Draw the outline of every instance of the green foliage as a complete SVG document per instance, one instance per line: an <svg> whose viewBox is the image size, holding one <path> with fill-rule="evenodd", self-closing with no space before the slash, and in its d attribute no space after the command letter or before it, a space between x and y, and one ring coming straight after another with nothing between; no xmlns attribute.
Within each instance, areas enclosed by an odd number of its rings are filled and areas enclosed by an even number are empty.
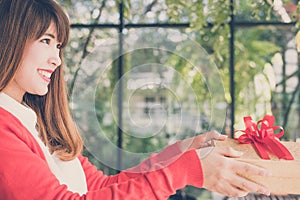
<svg viewBox="0 0 300 200"><path fill-rule="evenodd" d="M171 22L180 22L186 16L189 20L191 28L195 29L200 30L204 27L206 27L210 24L213 24L212 32L221 27L230 21L230 16L231 12L230 7L230 1L226 0L216 1L218 2L212 0L208 1L197 0L193 1L175 0L166 0L166 4L168 8L167 11Z"/></svg>
<svg viewBox="0 0 300 200"><path fill-rule="evenodd" d="M275 20L276 22L277 18L275 14L274 14L272 5L270 5L270 1L266 0L251 0L249 1L239 1L239 3L235 4L235 8L236 20L239 21L266 21Z"/></svg>

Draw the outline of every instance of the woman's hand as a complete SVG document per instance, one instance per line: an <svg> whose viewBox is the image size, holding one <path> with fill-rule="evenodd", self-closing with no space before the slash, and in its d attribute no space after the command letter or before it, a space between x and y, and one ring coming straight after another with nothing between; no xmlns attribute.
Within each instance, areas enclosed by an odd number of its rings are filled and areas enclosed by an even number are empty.
<svg viewBox="0 0 300 200"><path fill-rule="evenodd" d="M270 174L267 170L245 162L238 161L234 158L240 157L242 154L241 152L237 151L230 147L207 147L196 150L201 161L202 168L204 179L203 187L211 191L214 191L227 196L235 196L239 197L247 195L250 192L256 192L261 193L266 195L270 195L268 189L245 178L240 175L245 174L267 176Z"/></svg>
<svg viewBox="0 0 300 200"><path fill-rule="evenodd" d="M228 137L225 135L223 135L219 133L216 131L212 131L202 134L189 138L183 140L179 142L179 146L182 152L192 149L199 149L204 147L213 146L213 140L224 140Z"/></svg>

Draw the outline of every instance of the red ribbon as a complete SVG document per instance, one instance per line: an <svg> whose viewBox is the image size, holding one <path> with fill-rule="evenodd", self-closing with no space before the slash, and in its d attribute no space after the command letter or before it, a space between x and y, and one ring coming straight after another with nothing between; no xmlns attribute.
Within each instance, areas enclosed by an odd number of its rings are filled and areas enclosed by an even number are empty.
<svg viewBox="0 0 300 200"><path fill-rule="evenodd" d="M244 121L246 128L243 132L244 132L237 140L241 143L245 144L252 143L254 146L257 152L262 159L270 160L268 153L268 151L274 154L280 159L293 160L294 158L285 146L280 143L279 138L284 135L284 129L279 126L273 126L275 119L275 117L271 115L265 115L263 119L258 121L257 123L253 122L251 116L244 117ZM275 134L275 130L281 130L281 133Z"/></svg>

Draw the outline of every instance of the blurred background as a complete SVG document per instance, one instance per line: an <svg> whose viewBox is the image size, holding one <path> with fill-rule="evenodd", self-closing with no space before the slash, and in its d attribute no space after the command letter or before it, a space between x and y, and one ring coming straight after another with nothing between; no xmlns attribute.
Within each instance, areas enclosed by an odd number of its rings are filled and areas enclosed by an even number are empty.
<svg viewBox="0 0 300 200"><path fill-rule="evenodd" d="M74 117L88 145L92 146L92 150L87 148L84 152L96 166L107 174L114 174L132 164L138 162L149 154L158 151L177 140L213 129L233 137L235 129L244 129L243 116L250 116L257 121L267 114L276 116L276 124L285 128L285 134L283 140L296 141L300 136L299 54L297 50L299 9L298 0L124 0L57 0L69 15L71 23L71 38L65 53L66 77ZM178 192L169 199L217 199L216 195L205 190L188 187ZM144 153L143 156L126 159L118 150L114 152L111 147L132 153ZM115 165L105 160L101 155L108 155ZM92 109L96 116L88 113ZM186 44L187 39L193 42ZM101 138L106 141L100 143Z"/></svg>

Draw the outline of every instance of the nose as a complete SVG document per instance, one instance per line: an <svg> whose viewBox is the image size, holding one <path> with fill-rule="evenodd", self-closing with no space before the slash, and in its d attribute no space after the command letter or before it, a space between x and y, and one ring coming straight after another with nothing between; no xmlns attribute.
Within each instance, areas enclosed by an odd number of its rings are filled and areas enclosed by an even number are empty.
<svg viewBox="0 0 300 200"><path fill-rule="evenodd" d="M56 48L51 54L51 56L49 58L48 62L51 66L55 68L61 65L62 62L60 56L60 50Z"/></svg>

